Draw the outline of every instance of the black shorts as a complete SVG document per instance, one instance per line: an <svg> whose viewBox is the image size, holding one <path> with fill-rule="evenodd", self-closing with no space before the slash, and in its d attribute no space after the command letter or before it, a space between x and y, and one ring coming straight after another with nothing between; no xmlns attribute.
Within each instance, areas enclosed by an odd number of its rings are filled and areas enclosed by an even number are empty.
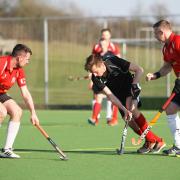
<svg viewBox="0 0 180 180"><path fill-rule="evenodd" d="M115 95L120 101L123 105L124 106L126 107L126 100L127 98L132 96L131 93L131 89L129 85L129 88L123 90L116 95ZM140 97L137 98L138 102L138 105L137 105L139 109L142 105L140 98ZM122 117L124 116L124 112L123 111L119 109L119 111Z"/></svg>
<svg viewBox="0 0 180 180"><path fill-rule="evenodd" d="M172 103L173 102L179 106L180 106L180 93L178 94L176 94L174 98L172 99Z"/></svg>
<svg viewBox="0 0 180 180"><path fill-rule="evenodd" d="M5 93L4 94L0 94L0 102L3 103L10 99L13 99Z"/></svg>

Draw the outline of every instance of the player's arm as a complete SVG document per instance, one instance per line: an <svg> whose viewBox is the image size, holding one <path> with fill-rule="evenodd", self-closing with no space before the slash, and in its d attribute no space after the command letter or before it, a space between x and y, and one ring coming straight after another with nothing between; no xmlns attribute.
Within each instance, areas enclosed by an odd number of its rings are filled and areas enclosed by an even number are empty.
<svg viewBox="0 0 180 180"><path fill-rule="evenodd" d="M171 73L172 67L172 65L170 63L166 62L165 61L163 65L160 69L160 70L154 73L149 73L146 75L146 79L147 81L154 80L155 80L161 77L166 76L170 71Z"/></svg>
<svg viewBox="0 0 180 180"><path fill-rule="evenodd" d="M138 65L134 64L135 63L130 63L129 70L130 71L134 72L134 74L133 83L131 84L136 84L140 82L140 79L144 71L143 68Z"/></svg>
<svg viewBox="0 0 180 180"><path fill-rule="evenodd" d="M103 92L113 104L117 105L119 109L121 109L124 113L125 114L124 118L125 120L130 117L131 119L132 115L131 112L126 109L118 99L111 91L101 80L102 79L97 78L93 73L92 75L92 80L94 84L98 90Z"/></svg>
<svg viewBox="0 0 180 180"><path fill-rule="evenodd" d="M141 88L139 84L140 80L141 77L144 71L143 68L138 65L134 63L130 63L129 67L129 71L132 71L134 74L133 81L131 87L131 91L132 99L137 100L140 94L141 90Z"/></svg>
<svg viewBox="0 0 180 180"><path fill-rule="evenodd" d="M129 117L131 120L132 116L132 113L125 108L119 100L111 91L106 85L103 90L103 91L111 102L117 106L117 107L123 111L125 115L124 118L126 121Z"/></svg>
<svg viewBox="0 0 180 180"><path fill-rule="evenodd" d="M21 87L20 86L22 96L28 108L31 113L31 121L33 125L38 124L39 124L39 120L36 114L36 113L32 97L26 85L25 85Z"/></svg>

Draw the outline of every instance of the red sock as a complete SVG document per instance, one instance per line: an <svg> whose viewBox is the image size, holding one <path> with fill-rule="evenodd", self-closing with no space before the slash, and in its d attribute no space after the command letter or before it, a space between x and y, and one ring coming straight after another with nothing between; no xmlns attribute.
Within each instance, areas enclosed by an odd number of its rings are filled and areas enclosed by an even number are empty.
<svg viewBox="0 0 180 180"><path fill-rule="evenodd" d="M143 133L144 131L148 126L148 124L144 116L142 115L144 114L140 114L140 116L136 119L135 120L136 122L140 128ZM151 131L150 130L146 136L146 140L150 142L160 142L163 140L157 136Z"/></svg>
<svg viewBox="0 0 180 180"><path fill-rule="evenodd" d="M133 129L136 134L141 135L142 134L142 130L141 129L137 130L137 131Z"/></svg>
<svg viewBox="0 0 180 180"><path fill-rule="evenodd" d="M118 107L114 105L113 106L113 111L112 118L113 120L117 120L118 118Z"/></svg>
<svg viewBox="0 0 180 180"><path fill-rule="evenodd" d="M98 114L100 113L101 109L101 104L96 102L93 107L93 111L92 118L93 119L97 120L98 118Z"/></svg>

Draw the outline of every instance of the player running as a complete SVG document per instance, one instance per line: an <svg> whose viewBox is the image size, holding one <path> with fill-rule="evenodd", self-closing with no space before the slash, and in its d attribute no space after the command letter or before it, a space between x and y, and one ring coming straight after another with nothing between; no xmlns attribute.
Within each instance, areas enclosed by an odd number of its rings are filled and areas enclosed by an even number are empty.
<svg viewBox="0 0 180 180"><path fill-rule="evenodd" d="M167 118L169 126L170 129L174 139L174 145L169 149L162 152L166 155L175 155L180 156L180 119L178 113L178 112L180 108L180 35L177 35L172 32L171 24L167 21L166 20L162 20L160 21L159 21L153 25L155 37L156 39L164 44L162 52L163 53L164 63L163 65L158 72L152 73L148 73L146 77L146 81L155 80L159 78L165 76L173 70L177 78L175 81L175 84L173 90L176 94L169 106L168 106L166 110Z"/></svg>
<svg viewBox="0 0 180 180"><path fill-rule="evenodd" d="M113 104L117 105L123 118L126 120L128 114L129 116L129 111L132 112L132 119L129 123L130 127L133 129L136 134L141 135L143 131L147 128L148 124L145 118L142 113L138 109L140 103L139 96L141 89L139 85L140 78L143 73L143 69L139 66L133 63L131 63L123 59L113 55L109 52L102 57L98 55L90 55L86 60L85 66L85 70L86 70L92 73L92 80L97 89L101 92L105 93L110 100ZM139 153L144 154L150 152L158 153L161 149L165 147L165 144L161 138L157 136L150 130L145 139L146 140L143 146L136 151ZM130 72L130 71L134 72L134 78Z"/></svg>

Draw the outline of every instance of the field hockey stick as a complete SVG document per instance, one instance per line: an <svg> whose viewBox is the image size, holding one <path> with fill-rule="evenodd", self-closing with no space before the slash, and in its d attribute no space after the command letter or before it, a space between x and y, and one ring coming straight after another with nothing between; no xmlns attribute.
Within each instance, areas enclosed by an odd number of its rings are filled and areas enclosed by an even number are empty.
<svg viewBox="0 0 180 180"><path fill-rule="evenodd" d="M60 156L60 159L63 160L67 160L68 158L67 157L63 152L56 144L49 136L45 130L39 125L36 124L37 129L41 132L44 137L49 141L52 146L53 146Z"/></svg>
<svg viewBox="0 0 180 180"><path fill-rule="evenodd" d="M129 121L132 119L127 119L125 123L124 129L123 130L121 140L120 147L121 148L117 149L116 148L117 154L121 155L124 154L125 141L126 141L127 134L129 123Z"/></svg>
<svg viewBox="0 0 180 180"><path fill-rule="evenodd" d="M171 95L166 101L162 107L150 122L148 126L141 135L138 139L136 143L135 137L134 139L133 137L131 140L133 145L137 145L141 144L142 141L146 136L152 127L158 120L162 113L167 107L170 103L174 97L175 95L175 93L172 93Z"/></svg>
<svg viewBox="0 0 180 180"><path fill-rule="evenodd" d="M70 81L75 81L84 80L88 80L89 78L89 76L87 75L85 76L81 76L83 77L78 76L78 77L69 76L68 79Z"/></svg>

